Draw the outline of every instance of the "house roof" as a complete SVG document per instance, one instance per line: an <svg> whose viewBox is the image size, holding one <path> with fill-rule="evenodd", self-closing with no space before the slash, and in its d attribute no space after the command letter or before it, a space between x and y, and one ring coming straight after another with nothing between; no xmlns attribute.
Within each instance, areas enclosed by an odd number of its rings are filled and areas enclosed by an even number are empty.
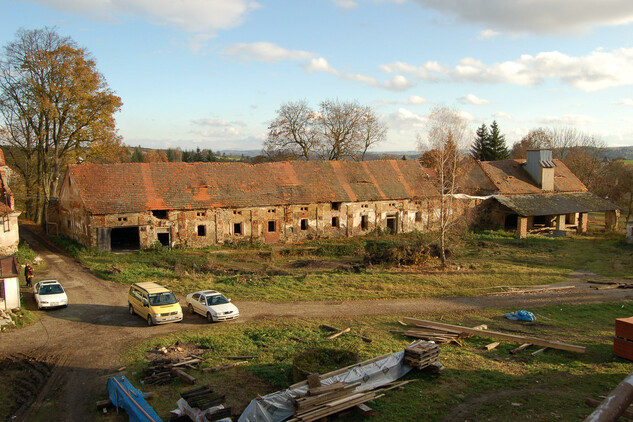
<svg viewBox="0 0 633 422"><path fill-rule="evenodd" d="M382 160L361 162L339 161L299 161L256 164L238 163L135 163L113 164L83 164L70 166L68 179L77 189L87 211L93 214L136 212L151 210L229 208L334 202L346 202L422 198L439 195L422 166L415 160Z"/></svg>
<svg viewBox="0 0 633 422"><path fill-rule="evenodd" d="M18 272L17 261L14 255L6 256L7 257L0 258L0 279L19 277Z"/></svg>
<svg viewBox="0 0 633 422"><path fill-rule="evenodd" d="M479 165L489 179L496 188L498 193L503 195L530 194L545 193L531 177L524 167L525 159L511 159L507 160L478 162ZM581 181L572 173L562 161L556 159L552 161L555 165L554 170L554 192L585 192L588 190Z"/></svg>
<svg viewBox="0 0 633 422"><path fill-rule="evenodd" d="M533 216L556 215L569 214L581 212L593 212L615 210L619 208L608 201L597 196L589 192L582 192L580 193L535 194L525 195L497 195L493 198L503 205L509 208L519 215L524 216Z"/></svg>

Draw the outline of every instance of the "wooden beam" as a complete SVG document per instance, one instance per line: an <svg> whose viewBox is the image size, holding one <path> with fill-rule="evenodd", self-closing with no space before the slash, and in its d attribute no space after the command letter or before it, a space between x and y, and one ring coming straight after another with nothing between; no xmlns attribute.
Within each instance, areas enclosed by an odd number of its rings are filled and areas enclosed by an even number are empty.
<svg viewBox="0 0 633 422"><path fill-rule="evenodd" d="M510 351L511 354L515 354L520 352L532 346L532 344L528 343L526 343Z"/></svg>
<svg viewBox="0 0 633 422"><path fill-rule="evenodd" d="M500 342L494 342L485 346L485 349L489 351L490 350L494 349L500 345Z"/></svg>
<svg viewBox="0 0 633 422"><path fill-rule="evenodd" d="M333 339L338 337L343 334L348 332L352 330L351 329L350 327L347 328L342 330L338 332L327 337L327 339Z"/></svg>
<svg viewBox="0 0 633 422"><path fill-rule="evenodd" d="M580 353L586 353L586 347L541 339L508 334L492 331L482 330L450 324L441 323L405 317L403 321L418 325L424 325L436 328L443 328L462 331L471 334L480 335L484 337L497 338L513 342L522 343L530 343L539 346Z"/></svg>
<svg viewBox="0 0 633 422"><path fill-rule="evenodd" d="M172 374L182 379L185 383L193 385L196 381L196 378L192 376L177 368L172 368L171 371Z"/></svg>

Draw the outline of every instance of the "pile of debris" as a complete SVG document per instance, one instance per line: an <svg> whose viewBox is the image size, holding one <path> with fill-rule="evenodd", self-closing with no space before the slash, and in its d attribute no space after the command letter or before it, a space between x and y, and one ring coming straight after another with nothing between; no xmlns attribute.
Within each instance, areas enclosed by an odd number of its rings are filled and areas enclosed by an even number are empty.
<svg viewBox="0 0 633 422"><path fill-rule="evenodd" d="M147 372L149 375L144 378L143 383L147 385L161 385L169 383L172 381L173 377L177 376L183 380L186 384L195 384L196 379L182 370L182 368L199 369L199 364L204 361L198 356L190 355L183 359L167 358L162 358L156 359L150 362L147 367Z"/></svg>
<svg viewBox="0 0 633 422"><path fill-rule="evenodd" d="M375 399L383 396L383 392L391 389L400 387L415 380L405 381L390 383L388 388L375 389L370 391L356 391L357 387L362 384L359 382L350 383L340 382L335 382L329 385L322 386L319 374L312 374L308 378L308 384L309 388L306 394L301 394L294 398L294 404L295 410L293 418L288 421L293 422L305 422L319 420L347 409L354 408L365 416L371 416L373 410L364 404Z"/></svg>
<svg viewBox="0 0 633 422"><path fill-rule="evenodd" d="M211 421L230 420L232 411L230 407L224 407L225 399L225 395L216 393L207 385L181 393L181 398L178 402L178 406L180 414L171 418L169 422L205 421Z"/></svg>
<svg viewBox="0 0 633 422"><path fill-rule="evenodd" d="M620 288L625 289L633 288L633 280L627 280L617 281L602 279L603 280L593 279L587 279L586 281L590 284L590 288L597 290L607 290L616 289Z"/></svg>
<svg viewBox="0 0 633 422"><path fill-rule="evenodd" d="M17 308L16 309L4 311L5 310L0 309L0 326L3 330L5 326L13 326L14 322L12 318L10 317L13 315L17 317L22 318L22 314L17 314L20 310L21 309Z"/></svg>
<svg viewBox="0 0 633 422"><path fill-rule="evenodd" d="M460 339L471 336L472 335L463 331L446 328L440 328L422 323L417 323L412 327L401 333L405 336L434 342L435 343L453 343L462 346ZM486 325L481 325L475 328L482 329L487 329ZM407 325L404 322L400 324Z"/></svg>

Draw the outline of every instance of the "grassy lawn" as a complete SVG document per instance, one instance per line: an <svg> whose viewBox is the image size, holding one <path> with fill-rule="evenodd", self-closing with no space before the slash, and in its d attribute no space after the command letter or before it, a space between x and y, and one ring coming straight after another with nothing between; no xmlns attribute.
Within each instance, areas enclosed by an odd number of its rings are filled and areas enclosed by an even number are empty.
<svg viewBox="0 0 633 422"><path fill-rule="evenodd" d="M580 354L550 349L535 356L530 355L532 348L515 355L508 352L518 345L504 342L495 350L487 351L483 347L496 339L477 337L464 339L463 346L441 345L441 362L446 368L439 377L414 370L403 379L417 379L402 389L387 392L385 396L369 404L377 412L371 420L390 421L484 420L495 421L567 421L584 419L592 410L584 404L584 398L605 395L631 371L631 363L612 355L612 344L615 318L632 316L633 302L595 305L570 305L529 309L537 315L536 322L526 323L507 320L501 316L508 310L494 309L466 315L441 314L442 321L472 326L486 323L490 330L561 341L587 346L587 354ZM219 356L256 356L246 364L223 371L211 373L187 369L189 373L198 379L197 385L210 384L215 390L227 394L227 404L240 411L255 397L285 388L292 383L292 361L294 356L306 350L325 346L355 351L362 360L401 350L411 341L400 334L404 327L397 323L401 316L387 316L327 321L307 319L259 321L247 324L233 323L215 324L198 330L156 338L136 346L127 352L128 366L127 373L133 384L146 391L155 391L154 407L161 417L174 408L180 392L192 388L176 380L167 386L141 386L148 359L158 347L179 344L192 344L205 348L203 366L215 366L229 362ZM345 335L333 340L325 340L329 332L320 327L321 322L341 327L352 327L352 331L374 339L373 343L365 343L357 337ZM345 420L363 420L352 412ZM424 315L426 319L438 319L440 315Z"/></svg>
<svg viewBox="0 0 633 422"><path fill-rule="evenodd" d="M288 247L277 254L267 245L185 250L158 249L128 254L102 253L84 248L65 239L56 240L99 277L125 284L153 280L167 286L182 295L200 289L217 289L237 300L258 300L275 302L315 300L343 300L468 295L500 290L505 286L524 286L548 284L565 280L572 270L586 270L610 277L631 278L630 268L633 264L633 246L625 244L623 235L599 232L581 236L573 235L563 238L534 236L521 240L515 239L512 233L492 231L467 234L451 247L452 255L449 269L440 269L436 258L425 256L419 265L366 264L365 253L367 242L396 245L405 242L432 242L423 236L414 234L310 242Z"/></svg>

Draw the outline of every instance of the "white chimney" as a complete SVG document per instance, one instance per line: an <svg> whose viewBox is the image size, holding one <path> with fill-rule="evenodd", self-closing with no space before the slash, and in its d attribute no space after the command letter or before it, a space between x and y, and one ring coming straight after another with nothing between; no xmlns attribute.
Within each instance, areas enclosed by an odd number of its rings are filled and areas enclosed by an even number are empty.
<svg viewBox="0 0 633 422"><path fill-rule="evenodd" d="M537 183L540 188L545 191L554 191L554 171L555 165L552 158L552 150L538 149L540 150L527 150L527 159L524 165L526 170Z"/></svg>

